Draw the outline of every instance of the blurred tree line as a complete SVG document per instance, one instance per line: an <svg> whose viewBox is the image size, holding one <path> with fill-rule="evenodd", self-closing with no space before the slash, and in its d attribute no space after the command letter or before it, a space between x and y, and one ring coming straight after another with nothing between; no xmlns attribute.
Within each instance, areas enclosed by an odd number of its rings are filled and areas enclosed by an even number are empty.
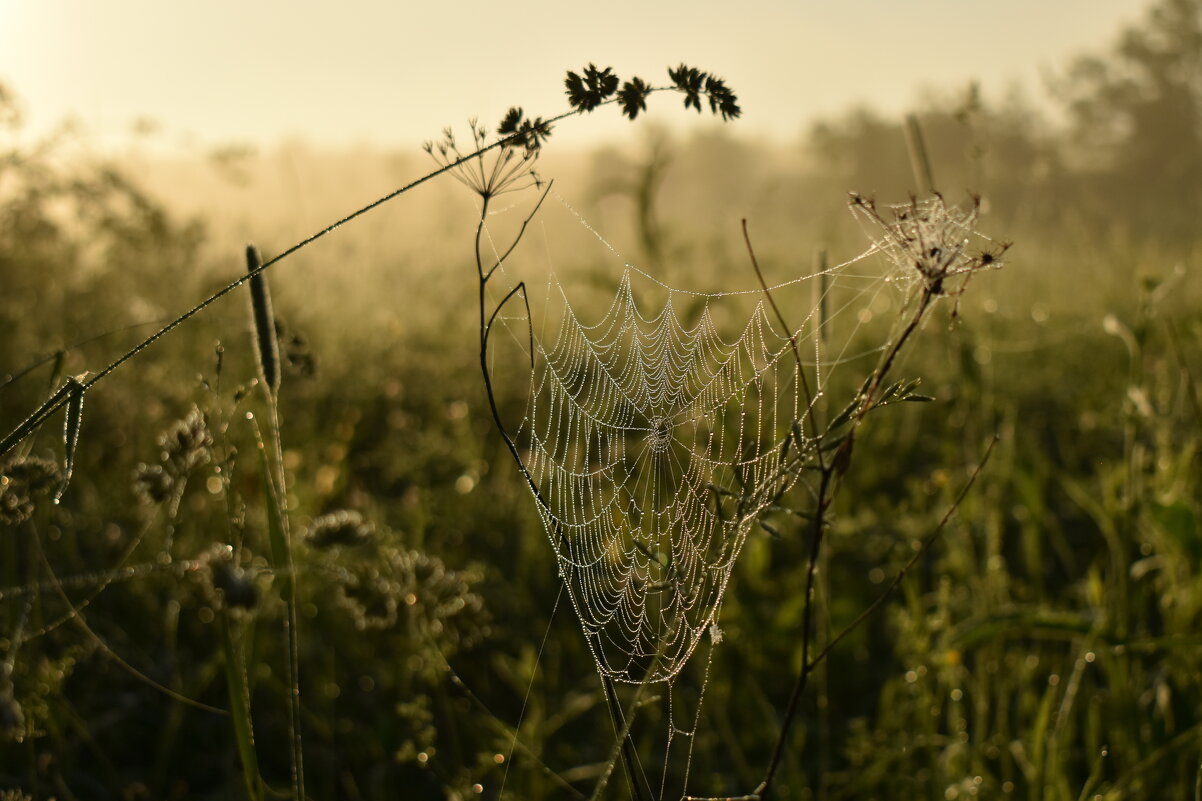
<svg viewBox="0 0 1202 801"><path fill-rule="evenodd" d="M933 92L914 110L932 157L937 187L954 202L966 191L982 194L998 229L1021 242L1017 256L1034 251L1032 245L1062 242L1066 232L1076 232L1091 239L1143 243L1170 259L1179 259L1195 249L1202 202L1202 8L1198 0L1161 0L1104 52L1078 58L1049 76L1050 105L1037 104L1022 89L989 99L975 83L960 90ZM624 195L636 220L636 239L651 262L666 262L685 251L695 234L687 220L697 214L716 221L731 208L744 210L765 229L785 224L806 234L793 240L823 243L830 235L836 199L853 190L895 203L918 191L908 152L904 120L863 107L813 125L800 142L800 154L771 160L762 158L762 147L725 130L697 134L685 145L653 133L640 160L607 149L596 156L594 196ZM677 253L670 246L673 209L678 222ZM712 176L714 162L731 166L722 176Z"/></svg>

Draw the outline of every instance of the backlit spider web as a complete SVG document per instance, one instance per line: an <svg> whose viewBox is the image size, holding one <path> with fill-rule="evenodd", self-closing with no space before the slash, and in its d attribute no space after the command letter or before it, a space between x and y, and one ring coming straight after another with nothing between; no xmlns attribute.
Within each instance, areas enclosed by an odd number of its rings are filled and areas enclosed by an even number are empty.
<svg viewBox="0 0 1202 801"><path fill-rule="evenodd" d="M600 671L614 680L637 683L666 680L675 676L716 621L733 566L753 523L764 507L796 481L796 472L785 469L781 454L803 409L796 362L760 304L737 337L727 342L719 333L707 301L694 324L683 322L672 294L662 308L647 314L636 305L629 269L621 276L614 302L599 320L588 323L575 314L561 285L556 288L564 307L558 331L550 343L538 343L530 406L520 433L529 454L527 468L543 495L538 507L574 607Z"/></svg>
<svg viewBox="0 0 1202 801"><path fill-rule="evenodd" d="M640 684L673 680L706 637L720 639L719 613L736 561L761 515L797 483L814 450L806 420L825 379L816 359L821 330L835 314L825 298L851 286L853 302L864 303L864 292L884 285L881 275L854 275L855 260L775 286L772 294L797 317L795 330L784 331L760 289L702 293L669 287L630 263L624 263L607 307L598 314L576 309L564 284L551 274L534 348L528 408L516 434L537 499L537 507L564 582L600 674L616 682ZM795 357L790 334L805 349L806 359Z"/></svg>

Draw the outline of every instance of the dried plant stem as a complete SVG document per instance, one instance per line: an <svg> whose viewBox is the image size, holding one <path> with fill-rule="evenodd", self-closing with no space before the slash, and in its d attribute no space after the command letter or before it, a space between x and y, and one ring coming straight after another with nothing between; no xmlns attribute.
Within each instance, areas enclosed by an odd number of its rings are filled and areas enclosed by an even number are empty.
<svg viewBox="0 0 1202 801"><path fill-rule="evenodd" d="M877 393L885 380L903 346L920 325L935 296L935 290L929 285L925 285L922 291L916 311L906 326L886 353L862 395L861 404L855 418L857 425L873 407Z"/></svg>
<svg viewBox="0 0 1202 801"><path fill-rule="evenodd" d="M282 426L279 412L278 393L281 378L279 352L275 323L266 276L261 274L264 265L254 245L247 245L246 254L255 358L269 414L271 451L270 458L264 453L265 500L269 506L269 532L275 564L287 577L281 586L286 608L284 625L288 656L286 671L288 691L288 714L290 749L291 790L294 801L303 801L305 795L299 677L299 634L297 608L297 572L294 564L288 511L286 470L282 445Z"/></svg>
<svg viewBox="0 0 1202 801"><path fill-rule="evenodd" d="M842 640L869 618L876 614L942 532L974 484L987 463L999 438L996 433L986 448L985 452L954 500L935 527L882 593L847 626L836 635L811 661L808 657L811 631L811 606L814 574L820 545L824 514L827 507L822 505L825 500L828 506L831 471L823 471L818 496L818 511L814 517L813 544L807 571L806 603L803 627L803 653L802 666L786 709L780 733L765 778L750 797L763 801L768 798L786 743L788 733L811 673Z"/></svg>
<svg viewBox="0 0 1202 801"><path fill-rule="evenodd" d="M820 659L810 662L809 655L813 637L814 584L826 522L826 515L837 487L835 480L843 475L850 466L856 433L865 416L874 406L878 393L902 348L917 329L930 307L935 294L929 285L923 288L916 310L905 327L895 339L876 369L865 383L851 426L830 463L820 462L820 477L810 531L810 553L807 562L802 631L802 665L787 703L779 734L763 780L752 794L761 799L768 798L787 743L788 735L799 708L810 675ZM829 646L822 653L823 658L829 651ZM818 451L821 460L822 447Z"/></svg>
<svg viewBox="0 0 1202 801"><path fill-rule="evenodd" d="M539 504L548 510L550 507L539 486L524 464L517 446L502 419L496 399L488 361L488 346L493 324L504 305L519 293L527 304L527 322L533 359L533 333L524 284L519 282L489 314L487 306L487 286L496 271L521 240L530 221L537 212L551 188L549 183L535 206L525 219L511 244L486 267L482 247L482 235L490 202L490 196L483 195L480 216L476 227L474 251L478 276L479 352L481 372L491 414L495 425L523 477ZM637 758L629 734L630 723L625 718L618 702L616 686L609 677L602 675L603 687L612 721L621 739L620 752L634 801L646 801L647 797L636 773ZM550 518L558 539L566 539L552 514Z"/></svg>
<svg viewBox="0 0 1202 801"><path fill-rule="evenodd" d="M218 715L227 715L228 711L198 701L156 681L134 667L113 650L91 627L79 606L71 601L43 549L39 538L35 536L31 538L35 545L42 567L50 579L50 584L68 609L69 619L77 625L82 633L92 641L94 645L118 666L139 681L180 703L200 710Z"/></svg>
<svg viewBox="0 0 1202 801"><path fill-rule="evenodd" d="M293 558L287 501L287 488L282 446L280 417L275 394L268 394L271 449L270 453L261 436L258 437L264 472L265 501L268 508L268 525L273 557L278 576L282 574L282 594L286 609L284 624L288 654L286 677L288 689L288 722L289 726L291 785L293 801L304 801L305 793L303 750L302 746L299 671L299 634L297 608L296 571Z"/></svg>
<svg viewBox="0 0 1202 801"><path fill-rule="evenodd" d="M297 610L297 573L293 559L287 500L286 481L277 404L273 401L270 405L273 443L278 474L278 502L286 549L286 569L292 579L288 582L287 615L286 623L288 644L289 720L292 749L291 753L293 790L296 801L305 799L299 676L300 672L298 615Z"/></svg>
<svg viewBox="0 0 1202 801"><path fill-rule="evenodd" d="M825 646L814 658L812 664L816 665L822 662L837 645L847 636L878 611L901 583L909 572L928 551L930 547L938 538L973 486L989 460L995 446L1001 438L996 433L991 439L982 457L936 526L922 541L919 547L877 598L850 623L836 635Z"/></svg>
<svg viewBox="0 0 1202 801"><path fill-rule="evenodd" d="M830 466L822 469L811 531L811 549L807 567L803 620L802 666L787 703L780 730L765 776L752 795L758 799L767 799L786 746L792 723L796 716L812 667L809 661L809 650L812 637L813 614L812 613L815 575L825 524L825 514L831 499L830 494L833 470Z"/></svg>

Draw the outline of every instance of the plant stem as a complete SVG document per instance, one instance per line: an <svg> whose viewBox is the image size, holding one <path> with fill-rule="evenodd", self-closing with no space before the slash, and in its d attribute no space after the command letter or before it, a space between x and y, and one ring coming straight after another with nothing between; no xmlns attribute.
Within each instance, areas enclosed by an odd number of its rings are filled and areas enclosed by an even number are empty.
<svg viewBox="0 0 1202 801"><path fill-rule="evenodd" d="M524 464L516 444L504 424L498 407L488 362L488 343L492 325L502 306L521 290L524 298L524 284L519 284L510 291L489 316L487 309L487 285L497 269L518 244L525 232L527 225L537 211L550 189L549 184L538 203L524 221L513 242L489 267L485 269L481 246L481 239L490 201L490 196L483 195L480 217L476 227L474 249L478 278L479 350L480 368L493 421L507 448L536 499L547 515L557 538L566 544L566 538L539 486ZM612 722L622 739L621 756L634 801L645 801L644 789L635 772L636 759L629 731L630 724L626 722L618 700L616 687L610 677L600 674ZM531 356L533 361L533 345L532 322L527 314L530 328Z"/></svg>
<svg viewBox="0 0 1202 801"><path fill-rule="evenodd" d="M793 720L796 716L813 665L809 661L809 650L811 641L813 612L813 589L825 522L825 514L830 502L829 494L834 469L830 465L822 470L811 534L811 550L808 563L803 619L802 665L787 704L779 735L764 778L753 794L760 799L767 799L783 754Z"/></svg>
<svg viewBox="0 0 1202 801"><path fill-rule="evenodd" d="M915 313L882 359L880 364L867 382L850 431L831 463L821 463L819 488L817 493L811 531L811 548L808 560L803 615L802 665L787 703L779 735L764 778L753 794L762 801L768 798L786 746L791 727L800 707L800 701L808 682L808 678L820 659L809 662L809 652L813 636L813 610L814 582L826 521L826 515L837 487L833 483L834 478L846 472L850 465L854 436L865 416L873 407L876 395L904 345L918 327L930 306L935 292L927 285L923 290ZM832 646L828 645L822 654L824 658ZM818 447L818 452L821 459L822 448Z"/></svg>

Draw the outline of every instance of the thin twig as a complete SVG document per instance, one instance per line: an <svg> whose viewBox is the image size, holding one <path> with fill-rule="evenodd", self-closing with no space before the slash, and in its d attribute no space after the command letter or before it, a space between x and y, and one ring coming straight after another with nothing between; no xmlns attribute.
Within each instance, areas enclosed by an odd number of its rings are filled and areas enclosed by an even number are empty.
<svg viewBox="0 0 1202 801"><path fill-rule="evenodd" d="M906 138L911 164L915 179L920 191L930 194L936 193L932 167L927 150L924 137L916 115L910 113L906 118Z"/></svg>
<svg viewBox="0 0 1202 801"><path fill-rule="evenodd" d="M810 673L808 655L811 639L813 590L817 564L825 523L825 514L830 502L829 494L833 472L833 464L822 469L817 502L811 533L811 552L808 560L803 619L802 666L787 704L779 735L763 780L752 795L765 800L768 796L785 748L792 723L796 716Z"/></svg>
<svg viewBox="0 0 1202 801"><path fill-rule="evenodd" d="M90 626L80 607L76 606L67 595L46 555L39 537L32 538L36 546L43 567L50 577L51 584L60 598L68 608L69 619L107 656L116 664L136 679L178 702L206 712L224 716L229 714L227 710L209 705L189 697L156 681L134 667L113 650Z"/></svg>
<svg viewBox="0 0 1202 801"><path fill-rule="evenodd" d="M855 434L868 412L872 409L878 392L902 348L919 326L936 293L928 284L923 290L915 313L882 359L880 364L866 382L853 420L852 429L841 442L830 463L823 462L820 467L821 475L811 527L811 548L807 565L807 575L803 611L802 665L787 703L779 735L763 780L753 793L763 799L767 798L783 756L789 733L813 668L809 658L813 627L813 601L814 581L826 520L826 514L836 489L833 479L841 476L850 468ZM817 449L820 460L823 449L820 445Z"/></svg>

